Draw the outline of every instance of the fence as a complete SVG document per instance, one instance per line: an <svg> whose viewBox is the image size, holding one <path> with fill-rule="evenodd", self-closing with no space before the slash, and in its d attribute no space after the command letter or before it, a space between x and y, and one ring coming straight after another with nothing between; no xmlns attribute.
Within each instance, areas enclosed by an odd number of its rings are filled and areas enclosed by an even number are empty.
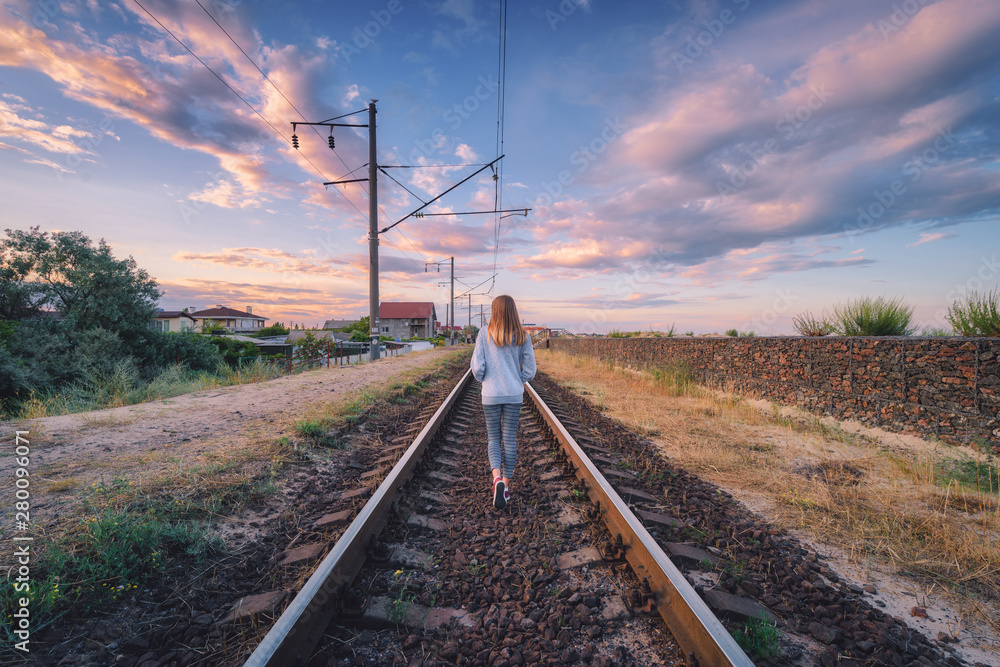
<svg viewBox="0 0 1000 667"><path fill-rule="evenodd" d="M752 338L655 338L549 339L547 347L572 354L597 357L620 365L641 368L687 366L701 384L798 406L819 413L898 431L937 436L953 443L985 442L1000 453L1000 338L921 337L879 338L851 337L760 337Z"/></svg>
<svg viewBox="0 0 1000 667"><path fill-rule="evenodd" d="M363 352L368 346L360 343L354 344L341 341L336 344L328 344L319 355L307 358L299 355L298 353L280 358L266 359L260 361L264 364L271 364L280 368L282 374L290 375L301 371L324 367L357 365L370 362L370 352ZM383 358L399 356L403 347L387 346L383 353ZM252 357L240 357L240 366L246 360L258 360L259 356Z"/></svg>

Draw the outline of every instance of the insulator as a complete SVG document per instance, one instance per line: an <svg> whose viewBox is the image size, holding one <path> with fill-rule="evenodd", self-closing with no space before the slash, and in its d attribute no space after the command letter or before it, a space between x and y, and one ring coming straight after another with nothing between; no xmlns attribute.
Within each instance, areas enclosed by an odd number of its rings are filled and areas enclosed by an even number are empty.
<svg viewBox="0 0 1000 667"><path fill-rule="evenodd" d="M328 144L330 149L335 149L335 140L333 135L331 134L328 138Z"/></svg>
<svg viewBox="0 0 1000 667"><path fill-rule="evenodd" d="M298 149L299 149L299 146L298 139L297 135L293 133L292 138L292 142L293 148Z"/></svg>

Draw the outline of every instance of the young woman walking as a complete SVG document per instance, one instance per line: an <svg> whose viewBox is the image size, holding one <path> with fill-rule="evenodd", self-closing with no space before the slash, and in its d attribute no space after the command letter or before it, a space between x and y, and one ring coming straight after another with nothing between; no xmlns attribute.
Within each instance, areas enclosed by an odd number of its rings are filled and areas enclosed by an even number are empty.
<svg viewBox="0 0 1000 667"><path fill-rule="evenodd" d="M536 364L530 337L520 322L514 300L510 296L502 295L493 299L490 321L485 331L479 331L471 363L474 378L482 383L482 399L488 434L488 454L492 475L492 494L494 507L502 510L510 500L510 481L516 461L516 433L525 384L535 376Z"/></svg>

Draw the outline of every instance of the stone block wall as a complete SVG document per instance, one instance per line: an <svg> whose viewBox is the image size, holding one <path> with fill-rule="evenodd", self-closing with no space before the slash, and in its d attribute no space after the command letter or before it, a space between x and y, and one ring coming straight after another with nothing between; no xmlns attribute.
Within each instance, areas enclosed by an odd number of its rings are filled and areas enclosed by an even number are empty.
<svg viewBox="0 0 1000 667"><path fill-rule="evenodd" d="M839 337L819 338L797 337L759 337L743 338L551 338L549 348L576 355L587 355L632 368L688 367L700 383L830 415L896 431L935 436L956 444L988 443L1000 454L1000 338Z"/></svg>

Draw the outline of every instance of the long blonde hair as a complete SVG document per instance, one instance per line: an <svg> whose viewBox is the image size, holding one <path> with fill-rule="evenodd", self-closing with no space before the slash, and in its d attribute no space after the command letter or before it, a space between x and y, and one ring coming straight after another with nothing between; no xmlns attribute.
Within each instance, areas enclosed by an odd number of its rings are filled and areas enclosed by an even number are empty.
<svg viewBox="0 0 1000 667"><path fill-rule="evenodd" d="M493 300L491 308L491 318L487 328L487 332L496 345L501 346L513 344L519 346L523 345L527 338L527 332L520 322L516 306L513 298L507 295L500 295Z"/></svg>

